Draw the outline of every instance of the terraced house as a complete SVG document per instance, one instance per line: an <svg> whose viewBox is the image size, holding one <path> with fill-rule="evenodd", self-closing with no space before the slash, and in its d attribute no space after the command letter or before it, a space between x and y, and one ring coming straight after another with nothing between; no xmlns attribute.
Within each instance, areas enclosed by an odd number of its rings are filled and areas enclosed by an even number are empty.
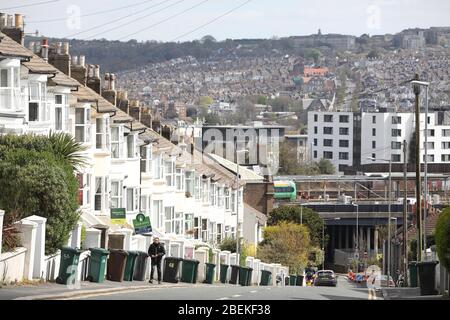
<svg viewBox="0 0 450 320"><path fill-rule="evenodd" d="M0 133L24 134L29 133L46 135L51 131L60 131L69 133L86 147L85 155L88 165L76 173L79 181L79 204L82 212L81 221L86 228L102 226L111 233L132 234L132 221L140 211L150 217L154 235L160 236L164 242L177 241L191 245L202 242L218 244L224 237L236 237L237 213L239 209L239 227L242 231L244 220L248 216L255 230L260 230L265 223L264 219L255 219L256 209L244 209L243 189L244 183L237 185L235 173L227 169L214 159L195 150L192 145L183 143L175 145L151 129L144 116L132 117L124 106L130 105L126 95L116 89L115 75L106 74L102 85L99 66L87 65L84 56L71 57L68 43L49 44L45 39L40 43L29 43L29 50L23 46L23 30L20 16L16 16L16 25L9 24L0 28ZM118 225L111 222L110 214L111 208L126 208L126 223ZM253 236L249 238L256 242L262 239Z"/></svg>

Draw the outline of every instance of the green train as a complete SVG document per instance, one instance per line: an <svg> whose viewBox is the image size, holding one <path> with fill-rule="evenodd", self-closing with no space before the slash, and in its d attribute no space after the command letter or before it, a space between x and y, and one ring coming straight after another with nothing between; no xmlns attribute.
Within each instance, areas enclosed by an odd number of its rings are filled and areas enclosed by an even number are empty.
<svg viewBox="0 0 450 320"><path fill-rule="evenodd" d="M295 182L291 181L274 181L274 198L277 199L286 199L291 201L295 201L297 197L297 191Z"/></svg>

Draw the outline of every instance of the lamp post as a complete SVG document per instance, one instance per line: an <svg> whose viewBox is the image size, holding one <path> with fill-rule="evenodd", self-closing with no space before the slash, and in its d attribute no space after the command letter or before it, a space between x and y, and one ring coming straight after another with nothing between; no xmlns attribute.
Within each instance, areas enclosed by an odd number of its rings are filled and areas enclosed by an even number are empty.
<svg viewBox="0 0 450 320"><path fill-rule="evenodd" d="M353 206L356 207L356 237L355 252L358 252L359 254L359 205L356 203L353 203ZM356 202L356 198L355 201Z"/></svg>
<svg viewBox="0 0 450 320"><path fill-rule="evenodd" d="M370 157L367 159L374 161L376 160L389 162L389 179L388 177L389 184L388 188L389 192L388 199L388 243L387 272L388 277L389 277L391 272L390 268L391 248L391 203L392 185L391 181L392 171L392 158L388 159L381 159Z"/></svg>
<svg viewBox="0 0 450 320"><path fill-rule="evenodd" d="M237 190L236 194L237 198L236 202L237 206L236 211L236 264L240 266L240 244L239 225L239 217L240 195L240 180L239 169L240 167L238 154L247 152L249 151L245 149L241 150L237 150L237 147L236 150L236 166L237 164L236 174Z"/></svg>
<svg viewBox="0 0 450 320"><path fill-rule="evenodd" d="M342 219L340 217L336 217L332 219L323 219L322 236L322 255L323 253L322 262L322 270L324 270L325 252L324 247L325 249L325 235L324 231L325 227L325 221L332 220L338 220Z"/></svg>
<svg viewBox="0 0 450 320"><path fill-rule="evenodd" d="M427 82L415 80L411 82L414 86L424 86L426 90L425 91L425 125L424 144L425 142L424 149L424 197L423 220L423 229L418 227L418 230L422 229L424 231L418 236L423 236L423 239L418 239L421 244L423 240L423 254L420 254L421 260L423 260L427 246L426 233L426 219L427 215L428 193L427 169L428 161L428 144L427 146L428 140L428 98L429 88L430 82ZM419 219L418 222L419 224L422 219ZM416 125L420 126L420 122ZM420 163L420 159L416 160ZM420 204L416 206L420 208Z"/></svg>

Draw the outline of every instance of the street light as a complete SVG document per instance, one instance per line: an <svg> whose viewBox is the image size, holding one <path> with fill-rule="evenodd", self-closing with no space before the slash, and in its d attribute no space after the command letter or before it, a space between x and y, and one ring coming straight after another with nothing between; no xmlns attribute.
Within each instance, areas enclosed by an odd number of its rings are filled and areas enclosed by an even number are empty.
<svg viewBox="0 0 450 320"><path fill-rule="evenodd" d="M424 151L424 198L425 198L423 211L424 215L423 224L423 230L422 234L423 238L423 249L426 253L427 240L426 242L426 220L427 214L428 192L427 174L428 156L428 144L427 146L428 138L428 95L430 82L429 82L415 80L410 82L414 85L426 87L425 94L425 135L424 140L425 138L424 144L425 142ZM421 254L422 260L425 254ZM418 240L422 243L422 238ZM420 204L417 204L417 207L420 207ZM419 124L415 124L420 126L420 121ZM419 162L420 164L420 159L418 159Z"/></svg>
<svg viewBox="0 0 450 320"><path fill-rule="evenodd" d="M390 267L391 247L391 203L392 185L391 181L392 171L392 158L388 159L380 159L372 157L368 157L367 159L374 161L376 160L389 162L389 183L388 210L388 247L387 268L387 272L388 278L390 275Z"/></svg>
<svg viewBox="0 0 450 320"><path fill-rule="evenodd" d="M325 221L332 220L339 220L342 218L338 217L336 217L332 219L327 219L323 218L322 238L322 255L323 253L322 262L322 270L324 270L325 252L324 248L325 246L325 235L324 231L325 227Z"/></svg>
<svg viewBox="0 0 450 320"><path fill-rule="evenodd" d="M355 203L353 203L353 206L356 207L356 241L355 251L358 252L359 252L359 205ZM356 203L356 198L355 201Z"/></svg>

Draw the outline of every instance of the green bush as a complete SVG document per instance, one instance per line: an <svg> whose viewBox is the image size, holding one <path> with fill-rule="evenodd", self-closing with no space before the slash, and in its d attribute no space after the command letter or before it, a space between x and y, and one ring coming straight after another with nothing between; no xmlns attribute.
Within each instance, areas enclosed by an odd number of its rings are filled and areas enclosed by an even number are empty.
<svg viewBox="0 0 450 320"><path fill-rule="evenodd" d="M450 208L445 208L440 215L437 221L435 235L436 247L439 259L441 264L445 266L449 271L450 267Z"/></svg>
<svg viewBox="0 0 450 320"><path fill-rule="evenodd" d="M231 253L235 253L236 251L236 240L228 237L222 240L219 246L220 250L223 251L230 251Z"/></svg>
<svg viewBox="0 0 450 320"><path fill-rule="evenodd" d="M0 138L0 191L0 207L5 210L6 216L13 212L17 214L17 221L33 214L47 218L46 231L46 254L51 254L68 242L69 235L79 218L77 198L78 188L78 183L73 171L73 163L67 155L55 153L54 143L49 137L24 135L20 136L5 135Z"/></svg>

